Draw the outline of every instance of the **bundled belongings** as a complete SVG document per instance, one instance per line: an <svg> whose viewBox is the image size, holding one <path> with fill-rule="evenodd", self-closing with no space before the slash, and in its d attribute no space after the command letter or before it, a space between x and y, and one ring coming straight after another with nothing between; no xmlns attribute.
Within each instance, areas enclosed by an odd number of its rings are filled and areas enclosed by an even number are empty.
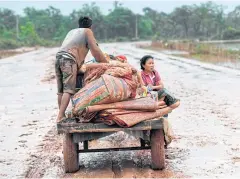
<svg viewBox="0 0 240 179"><path fill-rule="evenodd" d="M95 105L86 107L84 110L80 112L78 117L81 122L89 122L97 113L98 112L107 109L115 109L119 110L123 109L123 110L122 114L126 114L126 112L130 113L134 112L133 109L136 112L146 111L151 112L149 111L153 112L161 108L166 107L164 101L157 102L152 99L149 97L146 98L135 99L119 102L111 103L107 104ZM117 111L118 113L118 114L122 112ZM128 111L123 111L126 110Z"/></svg>
<svg viewBox="0 0 240 179"><path fill-rule="evenodd" d="M167 107L162 109L157 109L156 111L152 112L143 111L137 110L139 111L133 110L135 111L127 110L122 110L118 111L106 110L101 111L98 116L105 124L111 125L116 123L117 124L122 127L131 127L136 124L146 120L162 117L163 116L171 111L171 107Z"/></svg>
<svg viewBox="0 0 240 179"><path fill-rule="evenodd" d="M127 63L123 64L116 63L114 64L104 63L98 64L89 64L85 65L82 69L85 73L84 78L84 82L85 86L74 95L72 99L74 108L73 109L73 114L76 115L81 114L82 110L89 106L100 104L106 104L125 100L130 98L134 98L136 95L137 82L134 80L133 75L137 71Z"/></svg>
<svg viewBox="0 0 240 179"><path fill-rule="evenodd" d="M137 70L127 63L123 63L115 61L117 62L113 63L96 63L84 65L82 68L82 70L84 73L84 85L85 85L99 78L104 74L105 74L116 77L121 78L126 82L131 89L132 94L131 95L132 98L134 98L136 94L136 90L138 82L136 80L135 76L137 72Z"/></svg>
<svg viewBox="0 0 240 179"><path fill-rule="evenodd" d="M76 115L84 109L89 106L99 104L105 104L114 102L118 101L122 101L127 99L131 96L131 92L127 84L123 79L104 74L98 79L88 84L83 88L76 93L73 98L73 103L74 107L73 110L73 114Z"/></svg>
<svg viewBox="0 0 240 179"><path fill-rule="evenodd" d="M168 106L163 99L166 95L165 91L160 95L155 95L156 99L155 100L150 97L139 98L135 98L137 88L139 84L139 78L137 75L137 70L127 63L123 55L117 58L122 60L109 61L112 63L95 63L83 65L82 70L84 73L84 84L86 85L73 96L73 114L78 118L80 122L101 121L107 124L111 125L115 123L123 127L129 127L145 120L160 117L170 112L177 106Z"/></svg>
<svg viewBox="0 0 240 179"><path fill-rule="evenodd" d="M158 103L151 98L149 97L145 98L133 99L130 100L119 102L112 103L99 105L89 106L85 109L89 112L93 112L100 111L106 109L124 109L133 110L150 111L156 111L158 108ZM164 101L163 103L165 104Z"/></svg>

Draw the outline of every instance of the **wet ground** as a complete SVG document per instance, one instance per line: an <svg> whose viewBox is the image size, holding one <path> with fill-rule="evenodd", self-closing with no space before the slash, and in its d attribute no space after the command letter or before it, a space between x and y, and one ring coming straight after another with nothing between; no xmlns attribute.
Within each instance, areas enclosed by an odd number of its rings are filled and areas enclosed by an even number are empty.
<svg viewBox="0 0 240 179"><path fill-rule="evenodd" d="M126 55L132 65L138 67L140 58L144 55L149 54L155 57L155 64L166 87L175 95L181 99L181 106L170 114L169 118L177 138L170 145L166 151L166 158L167 168L162 171L154 171L150 168L151 156L149 151L109 152L84 154L80 155L80 171L73 174L67 174L63 173L62 136L56 134L55 120L57 111L53 60L57 49L44 49L0 60L0 69L2 76L0 82L0 93L2 97L0 104L0 178L29 177L92 178L115 178L161 178L167 178L176 177L180 178L193 177L229 177L240 178L240 97L239 93L240 85L240 71L227 68L171 56L148 50L138 49L130 43L119 43L115 44L102 44L101 47L105 52ZM139 145L138 140L121 132L90 143L91 148L134 146Z"/></svg>

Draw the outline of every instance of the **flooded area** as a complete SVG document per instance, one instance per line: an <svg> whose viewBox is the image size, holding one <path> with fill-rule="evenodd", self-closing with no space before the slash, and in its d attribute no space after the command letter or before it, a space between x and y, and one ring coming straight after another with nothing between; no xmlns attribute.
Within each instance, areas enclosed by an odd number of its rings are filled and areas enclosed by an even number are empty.
<svg viewBox="0 0 240 179"><path fill-rule="evenodd" d="M227 49L234 50L238 50L239 52L240 48L240 43L220 43L215 45L217 45L217 46Z"/></svg>
<svg viewBox="0 0 240 179"><path fill-rule="evenodd" d="M227 49L235 51L240 51L240 43L219 43L221 44L216 44L216 46L226 49ZM238 58L236 62L235 63L227 62L221 63L217 65L220 65L231 68L235 68L240 70L240 56L238 56Z"/></svg>
<svg viewBox="0 0 240 179"><path fill-rule="evenodd" d="M147 54L154 56L156 69L159 73L166 88L181 100L181 105L168 116L172 125L176 138L166 149L166 169L162 171L155 171L151 169L151 158L150 151L132 151L92 153L80 154L80 170L72 174L65 174L63 169L62 136L57 134L55 121L57 112L56 86L54 78L54 58L57 48L51 49L44 48L31 52L0 60L0 68L2 75L0 82L0 93L2 97L0 104L0 178L22 177L35 178L41 177L68 178L162 178L222 177L226 178L231 177L240 178L240 115L239 111L240 103L240 70L209 64L148 50L136 48L134 43L112 43L99 45L103 51L109 53L126 55L130 64L140 69L140 58ZM140 144L138 140L124 133L120 132L90 143L90 147L95 148L113 147L136 146ZM90 55L86 59L92 59Z"/></svg>

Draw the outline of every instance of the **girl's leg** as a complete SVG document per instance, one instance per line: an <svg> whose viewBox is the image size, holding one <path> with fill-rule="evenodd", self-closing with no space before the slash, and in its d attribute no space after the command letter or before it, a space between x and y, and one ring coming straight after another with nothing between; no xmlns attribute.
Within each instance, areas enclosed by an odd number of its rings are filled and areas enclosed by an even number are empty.
<svg viewBox="0 0 240 179"><path fill-rule="evenodd" d="M171 107L173 109L177 108L180 104L180 100L176 98L165 88L164 88L158 91L158 98L160 99L164 99L165 102L167 106Z"/></svg>

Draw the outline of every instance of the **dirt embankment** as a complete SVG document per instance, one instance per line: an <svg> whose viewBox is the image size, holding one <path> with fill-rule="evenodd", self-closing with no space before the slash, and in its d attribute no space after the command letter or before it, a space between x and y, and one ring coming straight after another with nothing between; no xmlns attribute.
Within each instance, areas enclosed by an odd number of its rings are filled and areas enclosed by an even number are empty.
<svg viewBox="0 0 240 179"><path fill-rule="evenodd" d="M19 55L17 54L22 54L28 52L33 51L38 49L38 47L24 47L16 49L4 50L0 50L0 59L6 58L12 56Z"/></svg>

